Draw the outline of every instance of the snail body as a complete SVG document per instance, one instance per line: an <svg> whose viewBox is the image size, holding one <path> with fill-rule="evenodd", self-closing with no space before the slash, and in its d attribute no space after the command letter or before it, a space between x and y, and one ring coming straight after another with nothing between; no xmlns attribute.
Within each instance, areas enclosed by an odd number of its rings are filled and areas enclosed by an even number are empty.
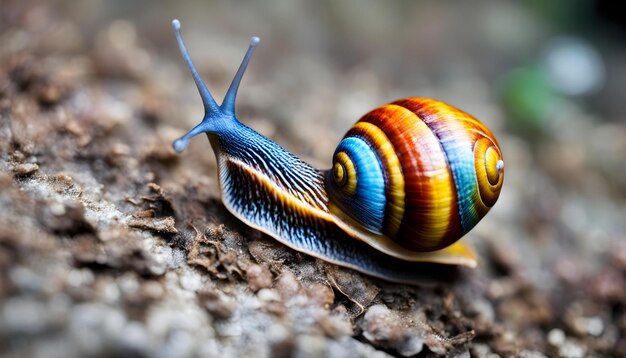
<svg viewBox="0 0 626 358"><path fill-rule="evenodd" d="M420 262L470 266L476 266L476 256L471 248L458 240L474 226L497 201L503 181L503 164L501 152L491 131L475 118L445 103L425 98L407 98L376 108L365 115L348 131L335 150L331 170L316 169L272 141L240 122L234 114L235 99L239 84L259 39L254 36L221 106L217 105L195 68L183 42L178 19L172 22L180 49L200 93L206 113L201 123L173 143L176 152L182 152L192 137L205 132L216 156L222 200L227 209L245 223L273 237L289 247L326 261L390 281L413 283L420 269Z"/></svg>

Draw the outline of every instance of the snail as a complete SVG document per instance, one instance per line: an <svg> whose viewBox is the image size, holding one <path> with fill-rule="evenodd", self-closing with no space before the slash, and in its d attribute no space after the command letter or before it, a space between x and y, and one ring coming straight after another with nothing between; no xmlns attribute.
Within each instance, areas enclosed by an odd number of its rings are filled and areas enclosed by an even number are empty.
<svg viewBox="0 0 626 358"><path fill-rule="evenodd" d="M205 111L202 122L172 143L176 152L183 152L192 136L206 133L217 160L219 182L223 203L228 210L244 223L269 235L291 248L331 263L393 282L413 283L424 262L474 267L477 263L476 254L468 245L458 240L477 224L497 201L503 182L504 164L498 143L489 129L475 118L445 103L426 98L405 98L375 109L364 115L345 135L334 152L331 169L320 171L239 121L235 114L235 100L239 85L259 38L252 36L249 47L220 106L216 102L198 73L183 42L178 19L172 22L179 48L201 96Z"/></svg>

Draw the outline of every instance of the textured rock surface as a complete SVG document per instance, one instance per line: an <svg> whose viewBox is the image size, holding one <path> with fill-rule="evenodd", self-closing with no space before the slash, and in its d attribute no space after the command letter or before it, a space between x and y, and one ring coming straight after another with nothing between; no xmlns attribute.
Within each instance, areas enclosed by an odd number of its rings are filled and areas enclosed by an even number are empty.
<svg viewBox="0 0 626 358"><path fill-rule="evenodd" d="M72 11L8 0L0 13L0 356L53 357L127 355L167 357L220 356L374 357L397 356L549 356L626 355L626 278L624 148L626 129L622 123L596 125L594 115L569 106L569 131L532 144L503 130L502 116L484 88L489 86L466 67L458 67L458 86L469 83L475 91L442 87L438 93L444 98L463 93L474 112L488 116L487 122L499 133L507 161L507 180L502 198L491 215L468 236L480 251L481 263L477 270L432 268L432 279L418 287L390 284L330 265L289 249L239 222L221 205L210 146L202 139L195 140L182 158L171 150L170 143L200 116L200 105L191 81L178 59L168 20L180 13L163 7L163 23L140 29L130 20L105 21L87 31L85 20ZM390 99L380 93L401 83L394 98L419 93L394 73L389 79L372 73L391 73L392 68L369 64L336 64L319 52L284 56L291 49L278 49L280 25L268 29L268 52L258 54L242 91L239 116L249 125L315 162L325 163L339 137L359 114ZM185 27L194 56L213 88L226 87L245 45L245 36L206 37ZM255 11L221 7L225 14L253 17ZM306 68L306 86L284 78ZM362 92L337 91L330 100L324 92L337 85ZM287 120L296 114L301 117L297 125ZM602 153L605 161L594 160L594 153ZM149 28L159 28L158 33L148 37Z"/></svg>

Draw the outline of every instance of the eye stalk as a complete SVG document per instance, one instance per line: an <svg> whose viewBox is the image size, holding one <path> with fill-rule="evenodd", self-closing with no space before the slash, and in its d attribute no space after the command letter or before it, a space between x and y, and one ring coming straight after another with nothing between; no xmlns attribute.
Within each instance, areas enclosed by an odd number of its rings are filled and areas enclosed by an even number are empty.
<svg viewBox="0 0 626 358"><path fill-rule="evenodd" d="M228 122L237 121L235 114L235 105L237 92L242 78L250 61L255 48L260 42L260 38L255 36L250 39L250 44L239 68L232 81L221 105L218 105L205 84L192 61L184 42L180 31L181 25L179 19L173 19L172 25L181 53L193 78L203 103L205 111L205 114L201 122L183 136L173 142L173 147L175 151L179 153L185 150L190 139L199 134L206 132L216 132L218 129L218 122Z"/></svg>
<svg viewBox="0 0 626 358"><path fill-rule="evenodd" d="M240 82L253 54L255 48L260 42L260 38L256 36L252 36L250 40L249 48L248 49L237 72L234 77L224 98L222 105L220 106L221 110L225 112L234 116L235 112L235 103L236 97Z"/></svg>

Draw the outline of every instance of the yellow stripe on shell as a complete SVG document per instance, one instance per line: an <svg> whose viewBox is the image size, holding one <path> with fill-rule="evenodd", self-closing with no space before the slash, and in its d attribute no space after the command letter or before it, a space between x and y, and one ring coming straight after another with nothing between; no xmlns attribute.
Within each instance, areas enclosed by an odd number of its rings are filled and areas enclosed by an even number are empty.
<svg viewBox="0 0 626 358"><path fill-rule="evenodd" d="M486 174L490 184L495 185L499 180L500 173L497 167L497 163L500 159L500 155L494 147L489 147L486 152L485 155Z"/></svg>
<svg viewBox="0 0 626 358"><path fill-rule="evenodd" d="M356 193L357 185L357 180L355 167L353 162L345 152L340 152L335 154L335 162L342 164L345 169L344 175L348 177L344 185L339 187L348 195L353 195Z"/></svg>
<svg viewBox="0 0 626 358"><path fill-rule="evenodd" d="M337 183L342 183L345 177L344 167L339 163L335 163L333 167L333 178L336 182Z"/></svg>
<svg viewBox="0 0 626 358"><path fill-rule="evenodd" d="M400 162L392 144L385 134L380 128L373 124L368 122L358 122L352 127L356 129L370 141L376 149L386 171L385 175L388 181L386 191L386 198L387 200L385 218L385 233L391 237L395 237L400 227L405 211L405 193L404 189L405 183Z"/></svg>
<svg viewBox="0 0 626 358"><path fill-rule="evenodd" d="M480 201L488 208L494 205L497 199L503 183L503 175L502 170L498 170L497 166L500 159L501 161L501 155L491 140L487 137L483 137L476 141L474 146L475 166Z"/></svg>

